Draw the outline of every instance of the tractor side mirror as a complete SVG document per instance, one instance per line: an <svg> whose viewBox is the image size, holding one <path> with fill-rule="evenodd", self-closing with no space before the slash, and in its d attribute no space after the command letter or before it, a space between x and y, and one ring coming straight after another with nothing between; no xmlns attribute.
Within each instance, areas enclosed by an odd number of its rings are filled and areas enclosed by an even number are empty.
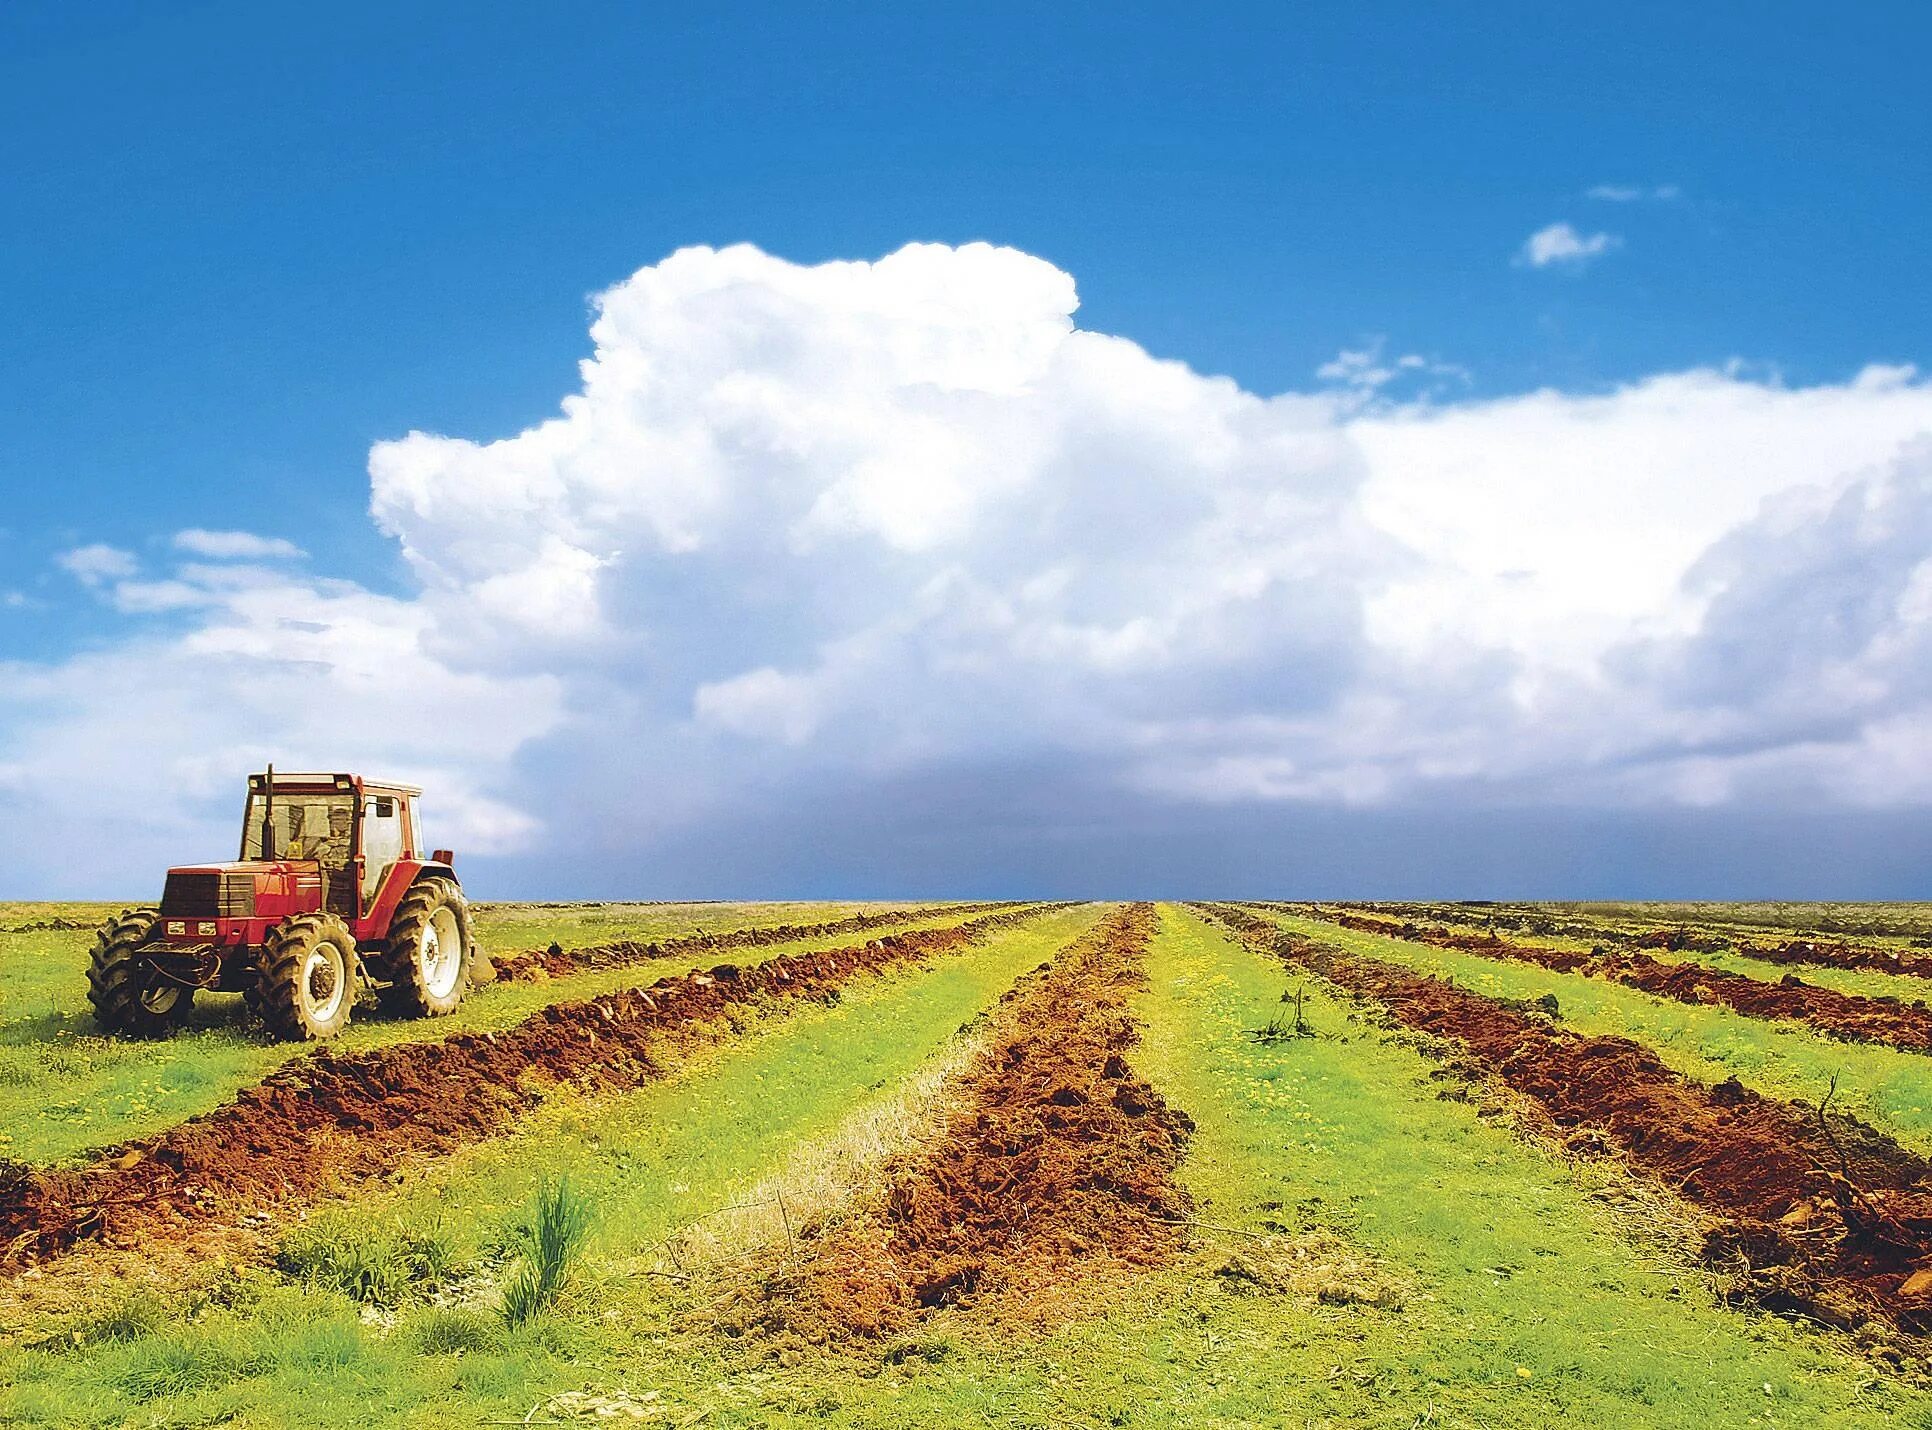
<svg viewBox="0 0 1932 1430"><path fill-rule="evenodd" d="M373 801L373 812L376 817L385 819L395 817L395 803L393 799L385 797L376 797Z"/></svg>
<svg viewBox="0 0 1932 1430"><path fill-rule="evenodd" d="M453 851L446 849L438 849L431 852L431 862L447 865L453 864Z"/></svg>

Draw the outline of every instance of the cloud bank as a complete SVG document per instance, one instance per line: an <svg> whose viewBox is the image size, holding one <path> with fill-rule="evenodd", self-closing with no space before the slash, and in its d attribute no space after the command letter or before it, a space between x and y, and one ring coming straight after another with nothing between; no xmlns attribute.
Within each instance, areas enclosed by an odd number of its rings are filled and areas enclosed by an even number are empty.
<svg viewBox="0 0 1932 1430"><path fill-rule="evenodd" d="M302 575L285 540L187 531L159 573L110 548L78 548L65 563L87 594L130 614L127 638L60 663L0 669L0 794L17 892L74 888L73 847L112 851L85 872L91 890L227 844L240 772L264 762L376 767L432 786L442 841L597 892L668 894L705 850L714 893L810 888L814 869L891 865L924 838L935 868L1012 868L1016 848L1123 877L1171 827L1251 833L1261 812L1583 810L1626 821L1654 811L1918 809L1932 796L1927 640L1932 599L1932 386L1910 369L1873 367L1845 384L1795 389L1733 369L1665 374L1606 393L1393 400L1384 384L1424 360L1344 353L1321 390L1265 396L1076 325L1073 277L1023 252L914 244L878 261L796 266L748 247L680 251L599 295L580 386L551 421L497 441L414 432L371 451L371 511L416 578L395 596Z"/></svg>

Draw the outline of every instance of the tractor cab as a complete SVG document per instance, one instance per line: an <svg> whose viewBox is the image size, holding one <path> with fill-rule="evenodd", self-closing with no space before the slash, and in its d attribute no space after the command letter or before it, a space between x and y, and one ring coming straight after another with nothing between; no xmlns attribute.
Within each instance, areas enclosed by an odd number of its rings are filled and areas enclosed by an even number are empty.
<svg viewBox="0 0 1932 1430"><path fill-rule="evenodd" d="M157 1031L186 1007L196 990L241 991L276 1031L291 1037L324 1037L346 1023L357 982L391 993L401 1005L429 1015L451 1011L469 983L472 952L467 913L448 850L421 851L416 820L417 787L341 773L276 773L272 767L249 777L239 855L233 862L177 866L168 871L158 909L129 911L102 933L89 992L101 1021L118 1032ZM283 947L291 940L315 944L289 996L268 996L284 980ZM140 938L116 943L109 934L129 918L139 925ZM144 987L148 1000L109 991L109 984ZM164 1004L168 1018L152 1016ZM102 958L117 974L109 979Z"/></svg>

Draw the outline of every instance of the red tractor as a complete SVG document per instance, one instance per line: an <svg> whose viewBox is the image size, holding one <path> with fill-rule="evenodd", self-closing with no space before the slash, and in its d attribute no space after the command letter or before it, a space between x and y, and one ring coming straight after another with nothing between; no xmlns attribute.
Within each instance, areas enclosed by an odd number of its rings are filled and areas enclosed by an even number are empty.
<svg viewBox="0 0 1932 1430"><path fill-rule="evenodd" d="M197 991L242 992L248 1007L281 1039L308 1040L329 1037L346 1026L359 986L373 986L395 1010L422 1016L446 1015L460 1004L474 976L487 977L487 964L474 946L467 906L446 849L422 856L416 822L417 788L344 774L275 774L251 775L238 862L181 866L168 871L160 907L127 911L102 927L92 953L88 993L98 1023L107 1031L140 1038L164 1035L185 1015Z"/></svg>

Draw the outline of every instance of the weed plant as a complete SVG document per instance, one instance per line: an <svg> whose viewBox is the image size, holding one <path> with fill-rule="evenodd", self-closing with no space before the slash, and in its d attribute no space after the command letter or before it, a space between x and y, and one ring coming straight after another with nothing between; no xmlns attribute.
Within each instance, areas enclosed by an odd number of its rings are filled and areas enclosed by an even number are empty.
<svg viewBox="0 0 1932 1430"><path fill-rule="evenodd" d="M519 1264L515 1273L504 1286L503 1313L512 1328L526 1324L551 1307L561 1295L588 1240L594 1219L591 1204L566 1177L545 1181L538 1192L529 1233L519 1250Z"/></svg>

